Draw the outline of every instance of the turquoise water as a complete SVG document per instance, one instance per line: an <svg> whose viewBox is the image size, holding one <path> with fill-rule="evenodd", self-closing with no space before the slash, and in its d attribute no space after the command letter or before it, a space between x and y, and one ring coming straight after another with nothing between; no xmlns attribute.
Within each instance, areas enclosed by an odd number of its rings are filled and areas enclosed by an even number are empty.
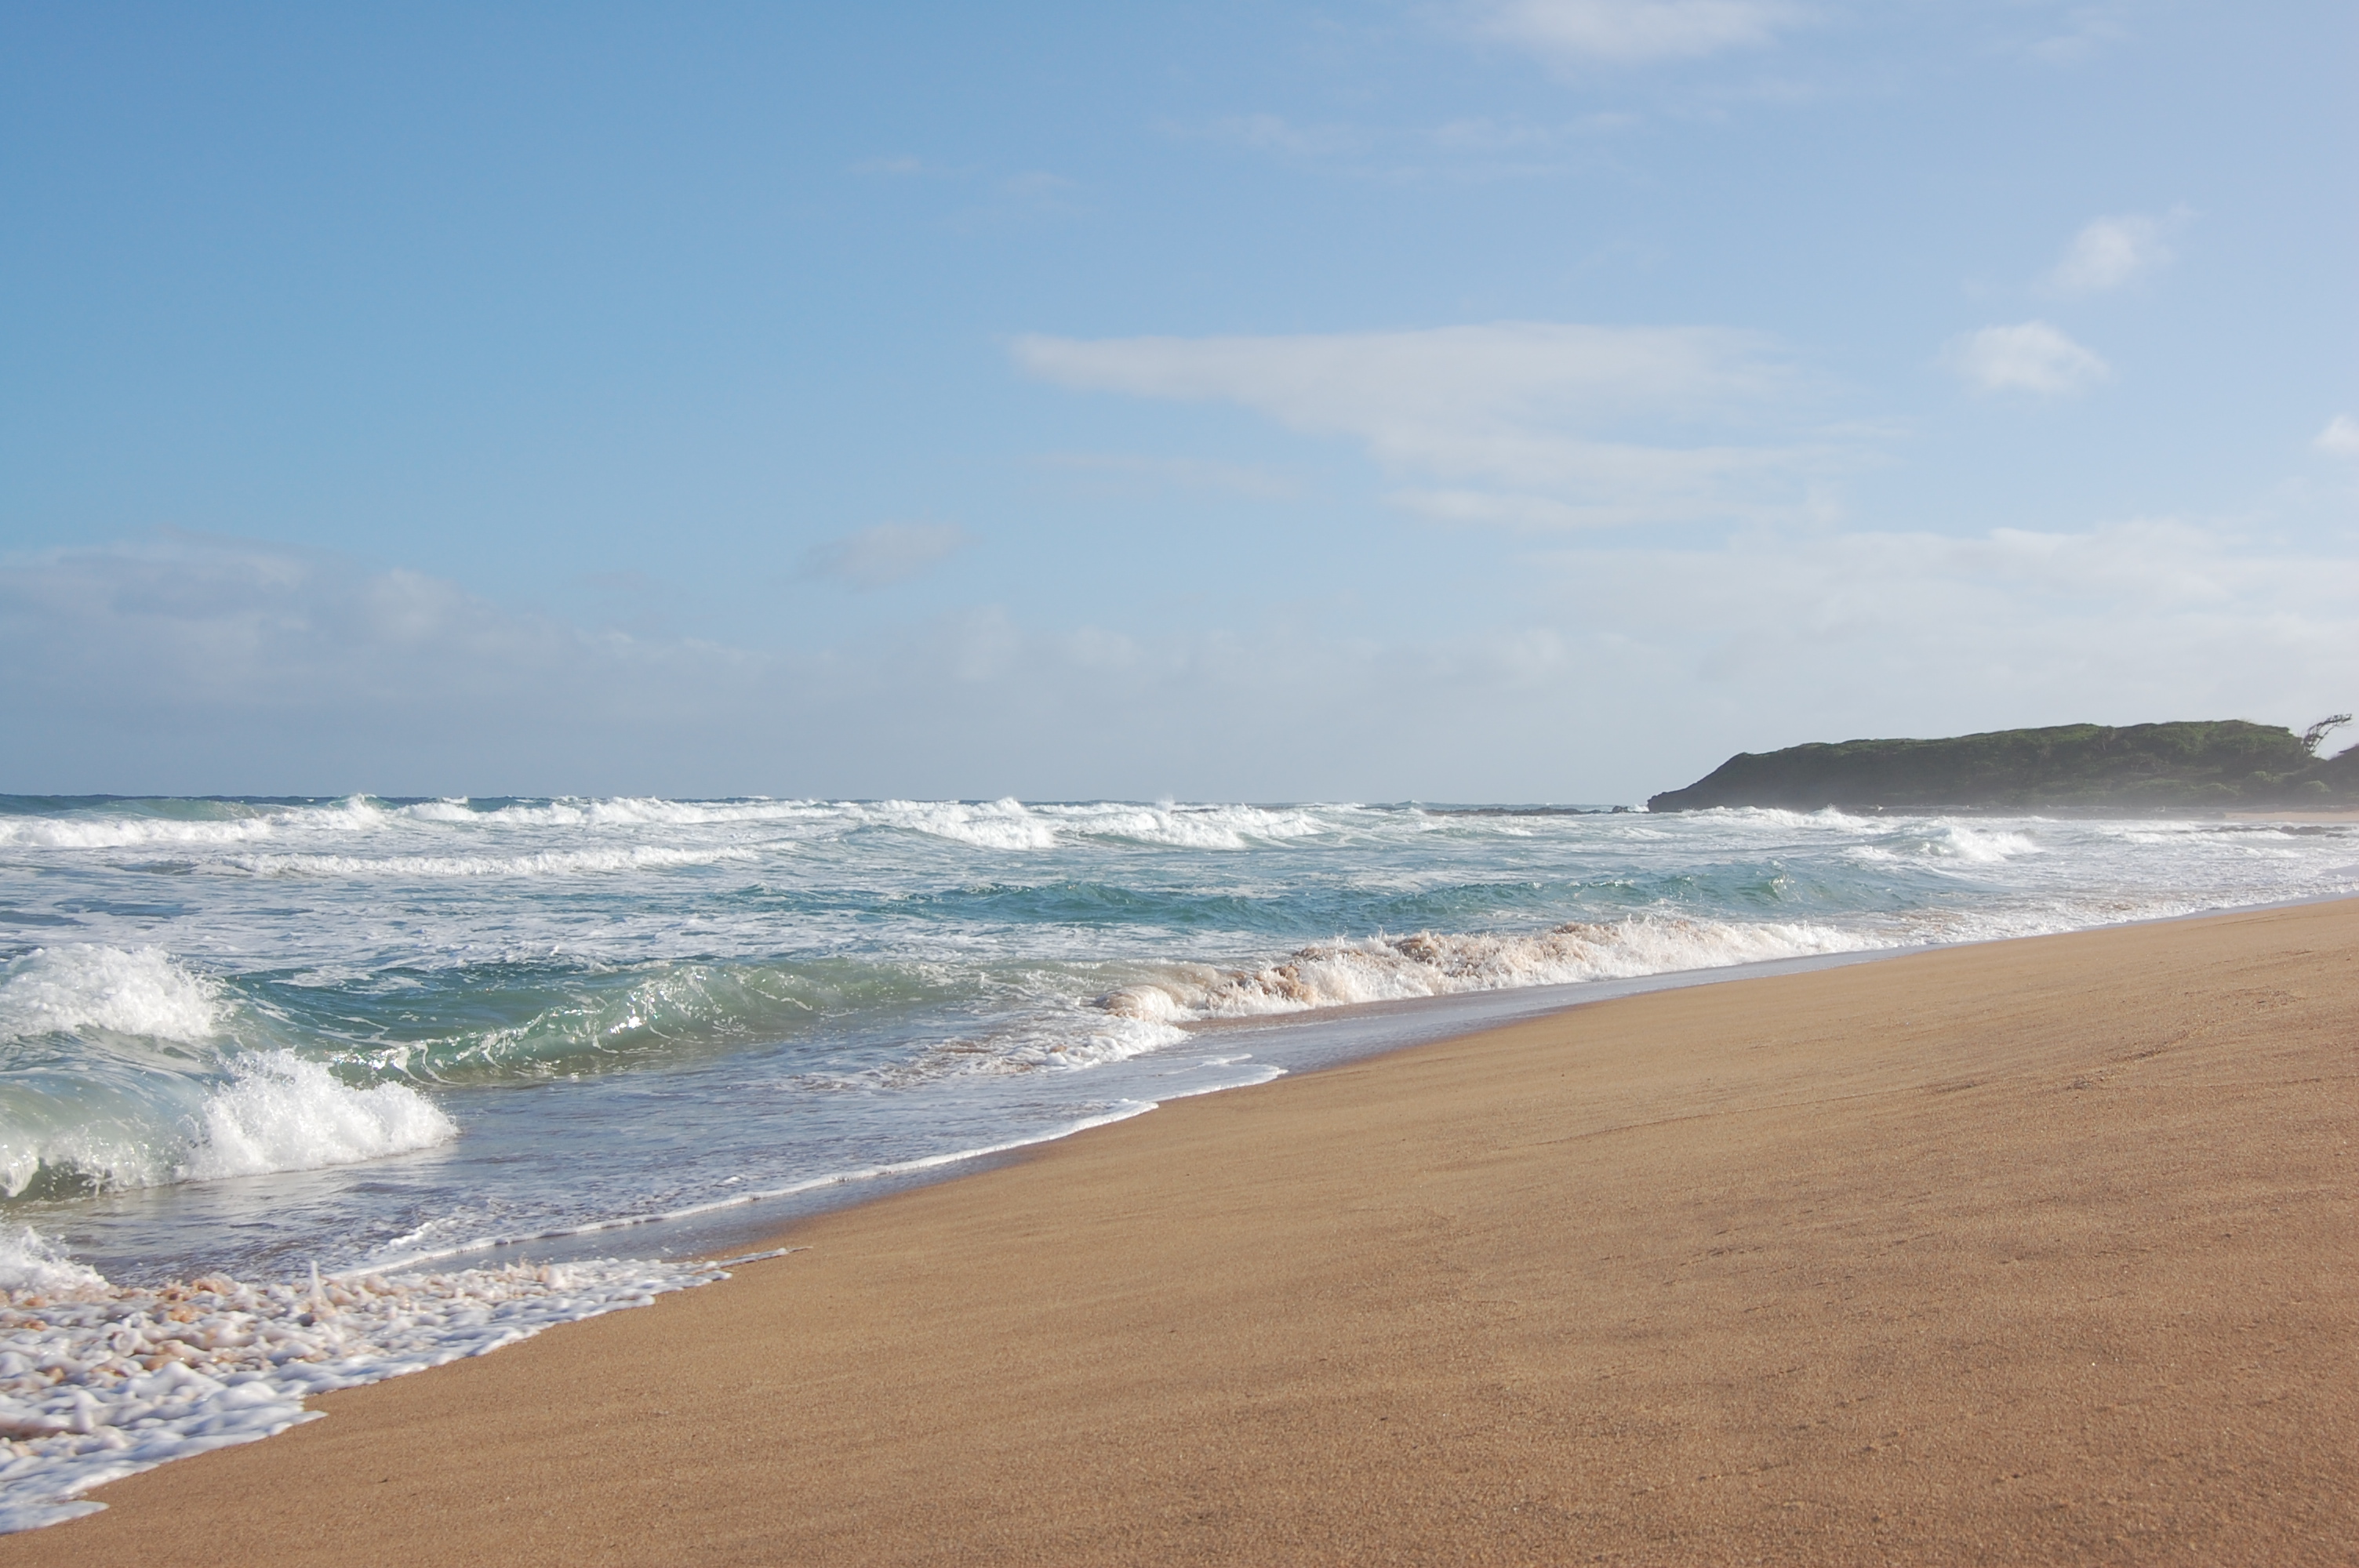
<svg viewBox="0 0 2359 1568"><path fill-rule="evenodd" d="M2019 935L2359 888L2359 837L2343 826L1850 817L1832 814L1457 812L1414 806L601 800L0 800L0 1216L121 1281L219 1270L256 1277L484 1257L487 1244L699 1210L1038 1139L1187 1094L1266 1079L1288 1062L1287 1031L1224 1029L1238 1021L1317 1020L1347 1004L1494 993L1799 957ZM676 1246L658 1227L593 1231L574 1250Z"/></svg>

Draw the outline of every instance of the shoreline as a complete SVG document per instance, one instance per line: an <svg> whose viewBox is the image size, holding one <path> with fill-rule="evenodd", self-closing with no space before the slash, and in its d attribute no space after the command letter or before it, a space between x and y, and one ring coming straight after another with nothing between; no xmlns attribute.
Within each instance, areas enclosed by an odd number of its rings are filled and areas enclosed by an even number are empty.
<svg viewBox="0 0 2359 1568"><path fill-rule="evenodd" d="M1031 1149L995 1167L799 1220L774 1239L806 1250L742 1266L735 1278L451 1366L320 1400L330 1419L102 1487L108 1512L0 1542L0 1559L63 1563L227 1554L255 1563L382 1560L1161 1561L1886 1560L2346 1561L2358 1538L2349 1142L2354 1077L2346 1022L2359 1000L2359 901L2345 899L1892 955L1889 962L1647 992L1194 1099Z"/></svg>
<svg viewBox="0 0 2359 1568"><path fill-rule="evenodd" d="M1725 959L2003 935L2269 900L2349 883L2349 827L2174 823L2158 838L2128 824L2020 824L1998 837L1969 823L1801 822L1782 813L1666 818L1652 828L1404 836L1353 808L1279 821L1239 808L1032 814L1026 833L1056 847L1049 882L1113 877L1150 840L1157 897L1236 931L1191 961L1196 938L1139 937L1126 914L1107 928L1030 933L1042 892L993 892L951 922L988 952L953 966L948 991L881 955L929 940L927 917L903 931L900 893L837 890L897 934L848 973L864 990L823 1022L795 999L833 996L836 958L776 946L764 920L709 940L656 916L657 899L741 875L714 866L779 847L771 827L592 833L583 823L544 824L528 802L516 824L505 806L442 849L493 855L483 868L533 868L522 881L452 884L451 929L486 936L521 923L560 932L574 900L591 895L632 930L606 961L552 959L482 1000L465 965L441 966L418 998L371 981L363 890L408 884L412 857L382 852L458 832L440 818L283 824L288 865L323 849L367 874L335 896L329 946L359 942L351 973L277 1000L251 940L281 919L249 877L199 880L243 934L245 957L182 960L144 935L92 928L89 964L62 952L33 965L85 1010L108 1004L100 968L119 959L158 1006L204 992L197 1031L309 1054L341 1041L466 1124L467 1136L369 1161L336 1148L355 1105L333 1087L264 1114L217 1070L166 1068L157 1093L231 1107L269 1147L258 1155L223 1133L240 1175L148 1187L147 1168L110 1153L96 1193L23 1213L51 1242L127 1286L212 1272L273 1280L315 1258L326 1274L627 1252L682 1259L730 1248L796 1216L1002 1157L986 1154L1124 1109L1622 991L1634 982L1602 979L1556 992L1516 983L1652 969L1648 988L1762 972L1696 967ZM925 835L1025 813L1015 806L949 816L913 807L886 825L882 888L965 872L966 838ZM693 850L698 870L648 887L566 871L588 832L603 856ZM1175 888L1234 872L1277 902L1292 947L1225 903L1200 912ZM1338 871L1370 895L1366 916L1318 939L1319 878ZM1512 988L1250 1018L1237 1012L1495 984ZM212 1159L212 1141L146 1116L153 1147ZM1266 829L1270 854L1231 863L1223 851ZM1450 896L1384 889L1404 866ZM1108 1018L1088 1002L1132 981L1169 997L1105 998ZM572 1140L602 1121L614 1135L571 1158ZM67 859L103 881L125 868L79 853ZM1199 816L1218 828L1210 860L1194 852ZM578 1081L562 1094L507 1092L550 1077ZM865 832L857 812L830 814L830 834ZM1637 880L1621 892L1576 891L1624 872ZM1804 876L1799 900L1754 881ZM750 1096L760 1115L734 1138L738 1104ZM915 1174L873 1174L940 1156L954 1158ZM823 1096L832 1078L883 1097ZM1456 917L1466 893L1498 918ZM1231 1014L1191 1035L1169 1025Z"/></svg>
<svg viewBox="0 0 2359 1568"><path fill-rule="evenodd" d="M1458 992L1315 1008L1294 1012L1210 1018L1181 1025L1191 1039L1266 1045L1254 1055L1289 1077L1458 1039L1623 999L1901 959L1919 955L2102 931L2140 928L2354 900L2359 893L2334 892L2261 903L2139 918L2060 932L1845 950L1617 978ZM602 1220L571 1229L474 1242L409 1259L339 1271L338 1279L430 1269L613 1258L599 1242L619 1238L678 1240L652 1256L662 1260L698 1262L766 1245L785 1226L987 1171L1094 1129L1135 1119L1185 1098L1264 1087L1270 1080L1190 1091L1034 1139L812 1178L779 1191L746 1194L680 1212Z"/></svg>
<svg viewBox="0 0 2359 1568"><path fill-rule="evenodd" d="M1835 968L1978 943L1849 950L1605 979L1469 991L1316 1008L1295 1012L1207 1019L1182 1025L1191 1040L1254 1042L1288 1057L1279 1076L1315 1073L1626 998ZM572 1229L470 1243L419 1257L338 1271L332 1278L349 1278L435 1268L493 1266L514 1260L559 1262L624 1256L598 1245L620 1238L688 1239L652 1256L669 1261L701 1261L733 1249L759 1246L786 1226L997 1168L1072 1138L1190 1099L1266 1087L1273 1079L1195 1089L1026 1141L815 1177L786 1189L733 1196L686 1211L598 1221ZM2125 923L2133 925L2210 917L2207 912Z"/></svg>

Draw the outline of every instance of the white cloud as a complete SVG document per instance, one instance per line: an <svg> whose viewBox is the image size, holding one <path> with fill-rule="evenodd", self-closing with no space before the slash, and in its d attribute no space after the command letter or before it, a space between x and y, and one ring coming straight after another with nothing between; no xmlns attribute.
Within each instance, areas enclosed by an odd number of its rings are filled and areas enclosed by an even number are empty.
<svg viewBox="0 0 2359 1568"><path fill-rule="evenodd" d="M1550 152L1567 139L1566 130L1557 126L1502 121L1487 117L1468 117L1443 123L1434 127L1429 136L1434 146L1449 151L1484 155ZM1628 116L1618 117L1611 125L1601 124L1605 116L1593 116L1592 129L1620 128L1628 123Z"/></svg>
<svg viewBox="0 0 2359 1568"><path fill-rule="evenodd" d="M2049 276L2050 287L2066 293L2091 293L2114 289L2166 264L2172 256L2168 236L2189 216L2183 208L2159 217L2134 214L2098 217L2080 230Z"/></svg>
<svg viewBox="0 0 2359 1568"><path fill-rule="evenodd" d="M212 729L266 715L286 723L366 728L413 717L450 738L483 722L565 725L590 710L637 718L703 714L750 665L748 655L700 642L587 632L551 617L505 611L448 581L404 568L369 572L341 557L245 541L173 534L138 544L74 550L0 563L0 657L23 676L13 696L24 707L92 705L93 714L130 715L134 730L153 726L158 751L212 746Z"/></svg>
<svg viewBox="0 0 2359 1568"><path fill-rule="evenodd" d="M1558 66L1598 63L1630 65L1707 56L1735 49L1756 48L1772 42L1778 32L1805 20L1801 9L1774 0L1498 0L1476 7L1473 23L1477 32L1515 44Z"/></svg>
<svg viewBox="0 0 2359 1568"><path fill-rule="evenodd" d="M1439 522L1498 524L1525 529L1555 529L1727 518L1833 522L1841 510L1811 478L1813 470L1841 467L1844 454L1826 447L1664 449L1599 443L1568 443L1549 474L1529 476L1542 483L1554 480L1557 494L1446 488L1399 490L1386 497L1393 505Z"/></svg>
<svg viewBox="0 0 2359 1568"><path fill-rule="evenodd" d="M2359 421L2347 415L2338 414L2321 429L2314 439L2314 445L2319 450L2338 456L2349 457L2359 456Z"/></svg>
<svg viewBox="0 0 2359 1568"><path fill-rule="evenodd" d="M2118 0L2106 4L2065 6L2059 29L2028 45L2027 51L2033 59L2049 65L2072 65L2090 57L2106 46L2129 37L2125 19L2126 6Z"/></svg>
<svg viewBox="0 0 2359 1568"><path fill-rule="evenodd" d="M1437 179L1484 181L1551 176L1595 155L1587 146L1601 135L1627 127L1628 116L1596 114L1568 124L1524 124L1484 118L1462 118L1425 126L1381 126L1343 124L1301 124L1267 113L1228 117L1196 125L1168 124L1162 128L1175 138L1211 142L1278 159L1293 167L1328 174L1395 182Z"/></svg>
<svg viewBox="0 0 2359 1568"><path fill-rule="evenodd" d="M1257 500L1288 500L1300 494L1301 485L1288 475L1266 467L1201 460L1113 453L1062 452L1044 454L1037 460L1043 467L1158 487L1172 487L1223 492Z"/></svg>
<svg viewBox="0 0 2359 1568"><path fill-rule="evenodd" d="M1583 658L1595 678L1636 681L1638 695L1675 720L1687 756L1673 761L1664 741L1650 747L1659 771L1695 777L1734 752L1858 735L1938 735L2023 725L2239 717L2299 724L2317 712L2349 708L2359 659L2359 560L2302 550L2180 520L2158 518L2065 534L2002 529L1967 538L1927 534L1763 532L1705 549L1561 550L1534 564L1556 576L1559 614L1567 623L1623 639L1612 664Z"/></svg>
<svg viewBox="0 0 2359 1568"><path fill-rule="evenodd" d="M2034 320L2017 325L1984 329L1953 339L1944 351L1943 361L1972 387L1985 392L2023 391L2049 397L2076 393L2108 379L2113 373L2103 359L2044 321Z"/></svg>
<svg viewBox="0 0 2359 1568"><path fill-rule="evenodd" d="M804 554L802 571L806 577L840 580L860 589L875 589L914 579L972 540L959 525L883 523L867 527L844 537L817 545Z"/></svg>
<svg viewBox="0 0 2359 1568"><path fill-rule="evenodd" d="M1298 336L1075 340L1030 335L1014 343L1016 362L1033 375L1070 387L1155 398L1238 403L1299 431L1353 438L1390 474L1506 488L1490 513L1601 524L1775 514L1791 509L1798 486L1843 460L1826 441L1788 439L1770 444L1693 443L1696 428L1757 426L1804 394L1802 380L1761 335L1703 328L1638 329L1524 322L1422 330ZM1463 498L1438 503L1412 491L1403 503L1472 518L1483 509Z"/></svg>

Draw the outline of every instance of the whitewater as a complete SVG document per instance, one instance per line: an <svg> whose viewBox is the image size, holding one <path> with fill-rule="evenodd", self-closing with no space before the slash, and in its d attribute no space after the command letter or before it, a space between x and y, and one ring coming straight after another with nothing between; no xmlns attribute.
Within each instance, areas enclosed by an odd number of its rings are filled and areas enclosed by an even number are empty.
<svg viewBox="0 0 2359 1568"><path fill-rule="evenodd" d="M801 1213L1198 1094L1257 1083L1306 1065L1522 1006L1550 1007L1656 978L2046 933L2359 891L2359 827L2208 820L2065 820L1321 805L590 799L0 799L0 1529L71 1518L97 1480L304 1420L305 1395L442 1361L719 1275L705 1262Z"/></svg>

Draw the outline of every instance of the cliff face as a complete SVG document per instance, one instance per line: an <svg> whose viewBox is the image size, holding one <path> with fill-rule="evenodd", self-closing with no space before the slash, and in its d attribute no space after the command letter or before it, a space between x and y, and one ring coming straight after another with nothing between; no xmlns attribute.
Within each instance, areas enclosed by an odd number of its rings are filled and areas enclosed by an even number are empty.
<svg viewBox="0 0 2359 1568"><path fill-rule="evenodd" d="M2359 746L2329 760L2315 759L2290 730L2237 720L2111 726L2080 725L2000 731L1940 740L1867 740L1800 745L1765 754L1739 753L1696 784L1651 797L1648 809L1660 812L1725 806L1759 806L1789 809L2119 809L2139 812L2180 808L2337 806L2359 805Z"/></svg>

